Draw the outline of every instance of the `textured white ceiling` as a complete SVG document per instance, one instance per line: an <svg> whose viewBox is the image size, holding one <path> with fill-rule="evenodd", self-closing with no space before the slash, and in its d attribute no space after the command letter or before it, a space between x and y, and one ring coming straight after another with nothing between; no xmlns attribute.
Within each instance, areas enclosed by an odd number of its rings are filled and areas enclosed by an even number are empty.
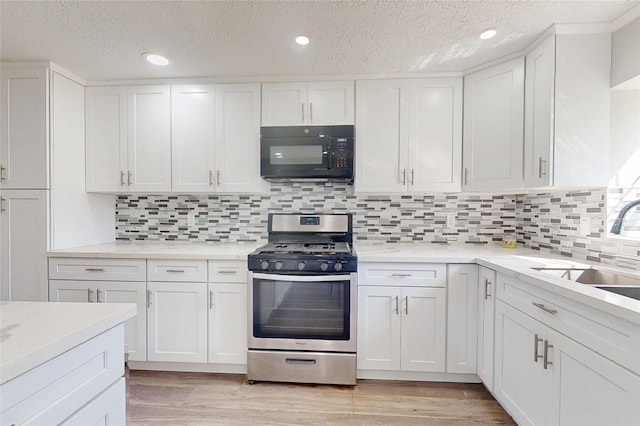
<svg viewBox="0 0 640 426"><path fill-rule="evenodd" d="M640 0L557 1L303 1L14 1L0 0L0 52L2 60L52 60L89 81L163 77L370 74L461 71L524 48L553 23L610 22L639 4ZM141 54L148 51L163 53L173 62L168 67L156 68L142 61ZM481 41L477 34L489 27L498 28L498 36L488 41ZM300 34L309 35L311 43L304 47L294 44L294 37Z"/></svg>

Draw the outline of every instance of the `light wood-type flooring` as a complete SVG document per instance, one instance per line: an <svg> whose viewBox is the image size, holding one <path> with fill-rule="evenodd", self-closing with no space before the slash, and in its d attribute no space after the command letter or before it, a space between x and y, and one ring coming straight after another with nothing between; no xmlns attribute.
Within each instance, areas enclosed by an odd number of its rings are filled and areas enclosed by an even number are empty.
<svg viewBox="0 0 640 426"><path fill-rule="evenodd" d="M421 425L516 424L481 384L459 384L432 382L415 382L359 380L356 387L320 385L301 385L282 383L262 383L248 384L245 375L135 371L130 371L127 380L127 409L128 425L378 425Z"/></svg>

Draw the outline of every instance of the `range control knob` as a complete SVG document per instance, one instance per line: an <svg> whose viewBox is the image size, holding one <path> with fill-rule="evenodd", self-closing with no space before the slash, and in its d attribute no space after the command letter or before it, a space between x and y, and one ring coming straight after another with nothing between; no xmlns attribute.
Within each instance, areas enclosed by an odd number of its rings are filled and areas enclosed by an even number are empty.
<svg viewBox="0 0 640 426"><path fill-rule="evenodd" d="M340 272L342 268L342 264L338 262L336 262L334 266L335 271Z"/></svg>
<svg viewBox="0 0 640 426"><path fill-rule="evenodd" d="M269 265L269 261L265 260L264 259L261 263L261 268L264 270L268 269Z"/></svg>
<svg viewBox="0 0 640 426"><path fill-rule="evenodd" d="M329 265L327 264L329 263L324 262L320 264L320 268L323 272L327 271Z"/></svg>
<svg viewBox="0 0 640 426"><path fill-rule="evenodd" d="M305 261L300 261L299 263L298 261L297 268L300 272L301 271L305 269L306 263Z"/></svg>
<svg viewBox="0 0 640 426"><path fill-rule="evenodd" d="M283 266L283 262L279 261L276 261L275 264L275 268L276 270L280 270Z"/></svg>

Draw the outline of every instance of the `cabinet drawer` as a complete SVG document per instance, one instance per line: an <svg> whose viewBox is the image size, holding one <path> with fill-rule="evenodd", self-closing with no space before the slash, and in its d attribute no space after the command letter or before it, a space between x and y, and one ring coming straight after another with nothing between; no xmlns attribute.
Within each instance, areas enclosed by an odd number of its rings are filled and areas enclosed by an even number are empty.
<svg viewBox="0 0 640 426"><path fill-rule="evenodd" d="M146 281L146 260L142 259L97 259L75 258L49 258L49 279L84 280L117 281Z"/></svg>
<svg viewBox="0 0 640 426"><path fill-rule="evenodd" d="M446 264L395 263L358 263L358 285L382 285L387 286L391 285L433 287L446 287Z"/></svg>
<svg viewBox="0 0 640 426"><path fill-rule="evenodd" d="M209 276L209 282L231 282L246 283L248 274L247 261L226 261L208 260Z"/></svg>
<svg viewBox="0 0 640 426"><path fill-rule="evenodd" d="M147 267L147 273L148 281L181 282L207 282L207 260L148 260Z"/></svg>
<svg viewBox="0 0 640 426"><path fill-rule="evenodd" d="M115 382L124 374L124 354L122 348L124 336L124 324L113 328L3 384L0 388L0 397L2 401L2 424L59 424Z"/></svg>
<svg viewBox="0 0 640 426"><path fill-rule="evenodd" d="M583 345L640 375L640 325L632 323L597 309L582 304L506 275L497 274L497 298Z"/></svg>

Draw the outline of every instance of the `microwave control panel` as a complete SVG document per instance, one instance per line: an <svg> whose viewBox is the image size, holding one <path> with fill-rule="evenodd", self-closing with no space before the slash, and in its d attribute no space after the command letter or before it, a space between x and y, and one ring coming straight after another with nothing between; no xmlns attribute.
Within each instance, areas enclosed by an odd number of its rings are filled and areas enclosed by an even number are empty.
<svg viewBox="0 0 640 426"><path fill-rule="evenodd" d="M335 139L335 168L345 168L350 167L349 155L347 148L348 142L348 138L339 137Z"/></svg>

